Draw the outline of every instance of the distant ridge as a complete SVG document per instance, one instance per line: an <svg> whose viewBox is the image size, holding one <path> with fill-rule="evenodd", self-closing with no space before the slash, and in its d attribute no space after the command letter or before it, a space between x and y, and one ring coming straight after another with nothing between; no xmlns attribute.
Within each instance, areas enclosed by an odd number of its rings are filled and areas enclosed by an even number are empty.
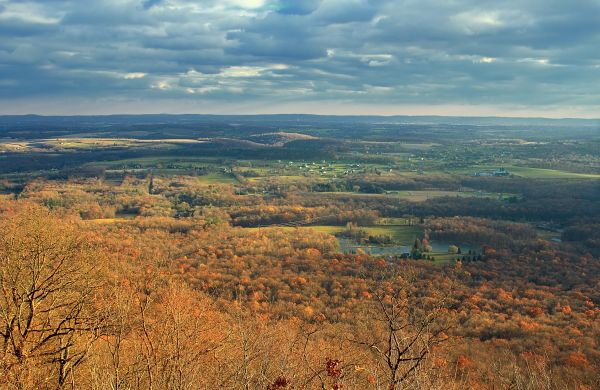
<svg viewBox="0 0 600 390"><path fill-rule="evenodd" d="M600 119L566 118L561 119L537 117L528 118L516 117L502 117L492 116L488 117L444 116L412 116L402 115L388 116L358 115L353 116L343 115L282 114L240 115L184 114L100 115L46 116L32 114L28 115L0 115L0 126L55 125L74 125L83 126L143 124L177 124L199 122L203 123L226 122L238 122L249 123L262 121L287 122L296 124L320 122L325 123L339 123L352 122L356 123L419 124L473 125L490 126L513 126L517 125L538 126L593 126L600 127Z"/></svg>

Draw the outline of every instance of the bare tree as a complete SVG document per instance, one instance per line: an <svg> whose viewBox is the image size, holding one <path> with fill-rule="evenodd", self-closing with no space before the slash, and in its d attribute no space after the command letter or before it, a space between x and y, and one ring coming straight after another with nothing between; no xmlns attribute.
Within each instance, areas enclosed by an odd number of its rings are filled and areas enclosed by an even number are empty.
<svg viewBox="0 0 600 390"><path fill-rule="evenodd" d="M374 356L376 364L376 372L381 372L377 379L377 383L385 383L387 389L418 388L416 383L423 382L419 375L431 375L431 373L420 372L434 348L448 339L446 333L450 327L450 320L447 295L438 293L421 296L412 284L411 277L392 277L378 284L371 291L374 298L373 304L365 310L358 322L360 331L351 340L369 350Z"/></svg>
<svg viewBox="0 0 600 390"><path fill-rule="evenodd" d="M145 369L139 372L146 374L141 379L147 389L177 389L182 390L209 387L219 374L210 371L214 369L214 354L223 347L224 341L228 335L224 329L222 315L213 306L210 300L181 284L170 283L160 291L156 300L145 297L139 300L140 320L139 330L141 343L139 349Z"/></svg>
<svg viewBox="0 0 600 390"><path fill-rule="evenodd" d="M4 374L2 378L18 388L29 387L44 388L53 387L60 389L67 387L69 378L75 368L84 360L91 345L97 338L102 321L93 311L94 292L98 286L92 252L81 236L77 235L72 226L57 219L44 209L34 206L22 207L19 212L4 216L0 222L0 310L0 367Z"/></svg>
<svg viewBox="0 0 600 390"><path fill-rule="evenodd" d="M500 357L491 363L491 369L494 374L492 378L504 388L510 390L549 390L570 388L569 384L562 382L560 375L556 376L550 360L547 356L532 354L527 358L520 357L511 351L507 351ZM575 386L579 388L580 383Z"/></svg>

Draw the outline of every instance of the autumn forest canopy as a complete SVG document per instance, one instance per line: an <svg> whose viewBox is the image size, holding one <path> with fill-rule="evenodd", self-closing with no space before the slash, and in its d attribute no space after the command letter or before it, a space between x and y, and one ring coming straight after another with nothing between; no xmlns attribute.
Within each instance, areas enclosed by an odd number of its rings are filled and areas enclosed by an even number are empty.
<svg viewBox="0 0 600 390"><path fill-rule="evenodd" d="M251 116L156 115L71 117L3 116L0 124L0 389L532 389L600 389L600 134L597 121L583 120L423 117L348 117L295 115Z"/></svg>

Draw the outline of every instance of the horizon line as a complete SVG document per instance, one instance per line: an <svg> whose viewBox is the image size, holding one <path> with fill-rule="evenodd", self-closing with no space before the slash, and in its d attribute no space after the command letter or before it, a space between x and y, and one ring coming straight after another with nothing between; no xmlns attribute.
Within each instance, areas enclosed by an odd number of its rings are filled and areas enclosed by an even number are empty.
<svg viewBox="0 0 600 390"><path fill-rule="evenodd" d="M93 117L138 116L202 116L225 117L229 116L236 117L282 116L303 116L326 117L354 117L358 118L363 117L372 117L391 118L396 117L419 118L433 117L434 118L456 118L483 119L487 118L492 119L527 119L550 120L575 120L596 121L600 120L600 117L581 117L573 116L557 117L535 116L514 116L492 115L452 115L430 114L355 114L293 113L268 113L246 114L203 113L172 113L165 112L161 113L120 113L108 114L104 113L100 114L38 114L34 113L20 114L10 114L0 113L0 117L38 117L45 118L68 117Z"/></svg>

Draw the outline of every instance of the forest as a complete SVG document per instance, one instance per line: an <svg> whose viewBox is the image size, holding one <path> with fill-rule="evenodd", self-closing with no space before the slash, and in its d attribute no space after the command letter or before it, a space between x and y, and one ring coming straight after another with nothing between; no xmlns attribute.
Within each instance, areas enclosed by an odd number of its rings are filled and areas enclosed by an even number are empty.
<svg viewBox="0 0 600 390"><path fill-rule="evenodd" d="M552 121L449 118L274 116L213 116L17 117L0 117L0 387L8 389L441 389L600 389L600 133L594 121Z"/></svg>

